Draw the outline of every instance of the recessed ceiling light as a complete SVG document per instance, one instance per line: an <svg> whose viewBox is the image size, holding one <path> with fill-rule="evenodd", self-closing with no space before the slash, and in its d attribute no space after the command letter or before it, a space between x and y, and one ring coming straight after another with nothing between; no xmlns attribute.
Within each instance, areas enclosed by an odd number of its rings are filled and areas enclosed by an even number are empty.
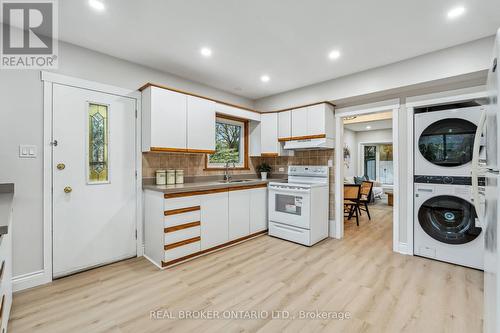
<svg viewBox="0 0 500 333"><path fill-rule="evenodd" d="M201 48L200 52L202 56L206 57L210 57L212 54L212 50L210 48L204 47L202 48Z"/></svg>
<svg viewBox="0 0 500 333"><path fill-rule="evenodd" d="M465 7L461 6L458 6L448 11L447 15L448 19L454 19L461 16L465 13Z"/></svg>
<svg viewBox="0 0 500 333"><path fill-rule="evenodd" d="M89 0L88 3L91 7L97 11L99 11L101 12L105 10L105 6L103 2L98 0Z"/></svg>
<svg viewBox="0 0 500 333"><path fill-rule="evenodd" d="M262 75L260 78L261 81L264 82L268 82L270 81L270 77L267 75Z"/></svg>
<svg viewBox="0 0 500 333"><path fill-rule="evenodd" d="M371 129L371 127L372 126L368 125L366 127L367 130Z"/></svg>
<svg viewBox="0 0 500 333"><path fill-rule="evenodd" d="M338 59L339 58L341 54L340 55L340 51L336 50L332 50L328 55L328 57L332 60Z"/></svg>

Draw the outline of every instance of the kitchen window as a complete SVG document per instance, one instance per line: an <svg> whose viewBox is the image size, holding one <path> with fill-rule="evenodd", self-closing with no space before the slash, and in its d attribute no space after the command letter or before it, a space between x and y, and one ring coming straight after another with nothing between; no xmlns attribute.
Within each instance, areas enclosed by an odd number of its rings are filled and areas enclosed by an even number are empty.
<svg viewBox="0 0 500 333"><path fill-rule="evenodd" d="M238 169L248 169L248 121L227 116L217 115L216 122L216 129L215 133L216 151L214 154L207 155L206 162L206 170L216 170L225 168L226 163L229 163L231 167Z"/></svg>

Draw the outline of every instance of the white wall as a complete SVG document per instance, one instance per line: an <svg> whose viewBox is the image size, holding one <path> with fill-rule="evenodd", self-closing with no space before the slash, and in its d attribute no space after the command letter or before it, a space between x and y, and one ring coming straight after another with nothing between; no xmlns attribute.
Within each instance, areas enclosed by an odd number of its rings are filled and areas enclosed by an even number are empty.
<svg viewBox="0 0 500 333"><path fill-rule="evenodd" d="M493 47L494 37L492 36L461 45L423 55L396 63L301 88L260 99L256 101L256 108L260 110L269 111L328 100L332 101L370 94L424 83L481 71L489 70Z"/></svg>
<svg viewBox="0 0 500 333"><path fill-rule="evenodd" d="M15 197L13 227L13 275L17 276L43 269L43 248L42 195L43 174L42 161L43 113L42 84L39 71L25 70L1 70L0 75L0 99L1 103L0 116L0 182L15 182ZM148 81L189 91L249 107L253 107L252 101L238 96L168 74L157 71L122 60L69 44L60 43L60 68L55 72L135 90ZM34 159L19 159L18 157L18 144L32 144L38 147L38 157Z"/></svg>
<svg viewBox="0 0 500 333"><path fill-rule="evenodd" d="M348 169L344 163L344 177L352 177L357 176L358 160L358 146L356 138L356 132L353 131L346 128L344 128L344 148L346 145L349 147L351 156L350 159L349 167Z"/></svg>
<svg viewBox="0 0 500 333"><path fill-rule="evenodd" d="M385 129L381 130L363 131L356 132L356 137L358 144L367 142L371 143L375 143L392 142L392 129Z"/></svg>

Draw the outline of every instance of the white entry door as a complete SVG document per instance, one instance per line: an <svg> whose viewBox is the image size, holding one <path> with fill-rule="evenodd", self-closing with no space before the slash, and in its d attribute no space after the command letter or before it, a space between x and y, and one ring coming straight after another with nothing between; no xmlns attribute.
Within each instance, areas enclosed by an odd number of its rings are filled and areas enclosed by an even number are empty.
<svg viewBox="0 0 500 333"><path fill-rule="evenodd" d="M131 257L136 256L136 160L135 99L62 85L53 84L53 249L53 277L59 277L92 267Z"/></svg>

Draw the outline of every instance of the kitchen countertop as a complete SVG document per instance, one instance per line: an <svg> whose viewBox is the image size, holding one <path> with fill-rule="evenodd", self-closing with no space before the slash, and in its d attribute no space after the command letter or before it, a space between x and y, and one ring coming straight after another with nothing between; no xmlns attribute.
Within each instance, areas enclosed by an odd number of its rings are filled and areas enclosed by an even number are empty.
<svg viewBox="0 0 500 333"><path fill-rule="evenodd" d="M14 184L10 183L5 184L0 184L0 235L8 234L8 226L12 209L12 205L14 194Z"/></svg>
<svg viewBox="0 0 500 333"><path fill-rule="evenodd" d="M270 178L266 180L256 179L250 179L247 181L242 182L224 183L217 181L192 182L188 183L171 185L163 185L147 184L143 184L143 189L148 190L157 191L165 193L179 193L195 191L202 191L207 190L228 188L244 186L266 184L270 182L286 182L287 179L281 178Z"/></svg>

